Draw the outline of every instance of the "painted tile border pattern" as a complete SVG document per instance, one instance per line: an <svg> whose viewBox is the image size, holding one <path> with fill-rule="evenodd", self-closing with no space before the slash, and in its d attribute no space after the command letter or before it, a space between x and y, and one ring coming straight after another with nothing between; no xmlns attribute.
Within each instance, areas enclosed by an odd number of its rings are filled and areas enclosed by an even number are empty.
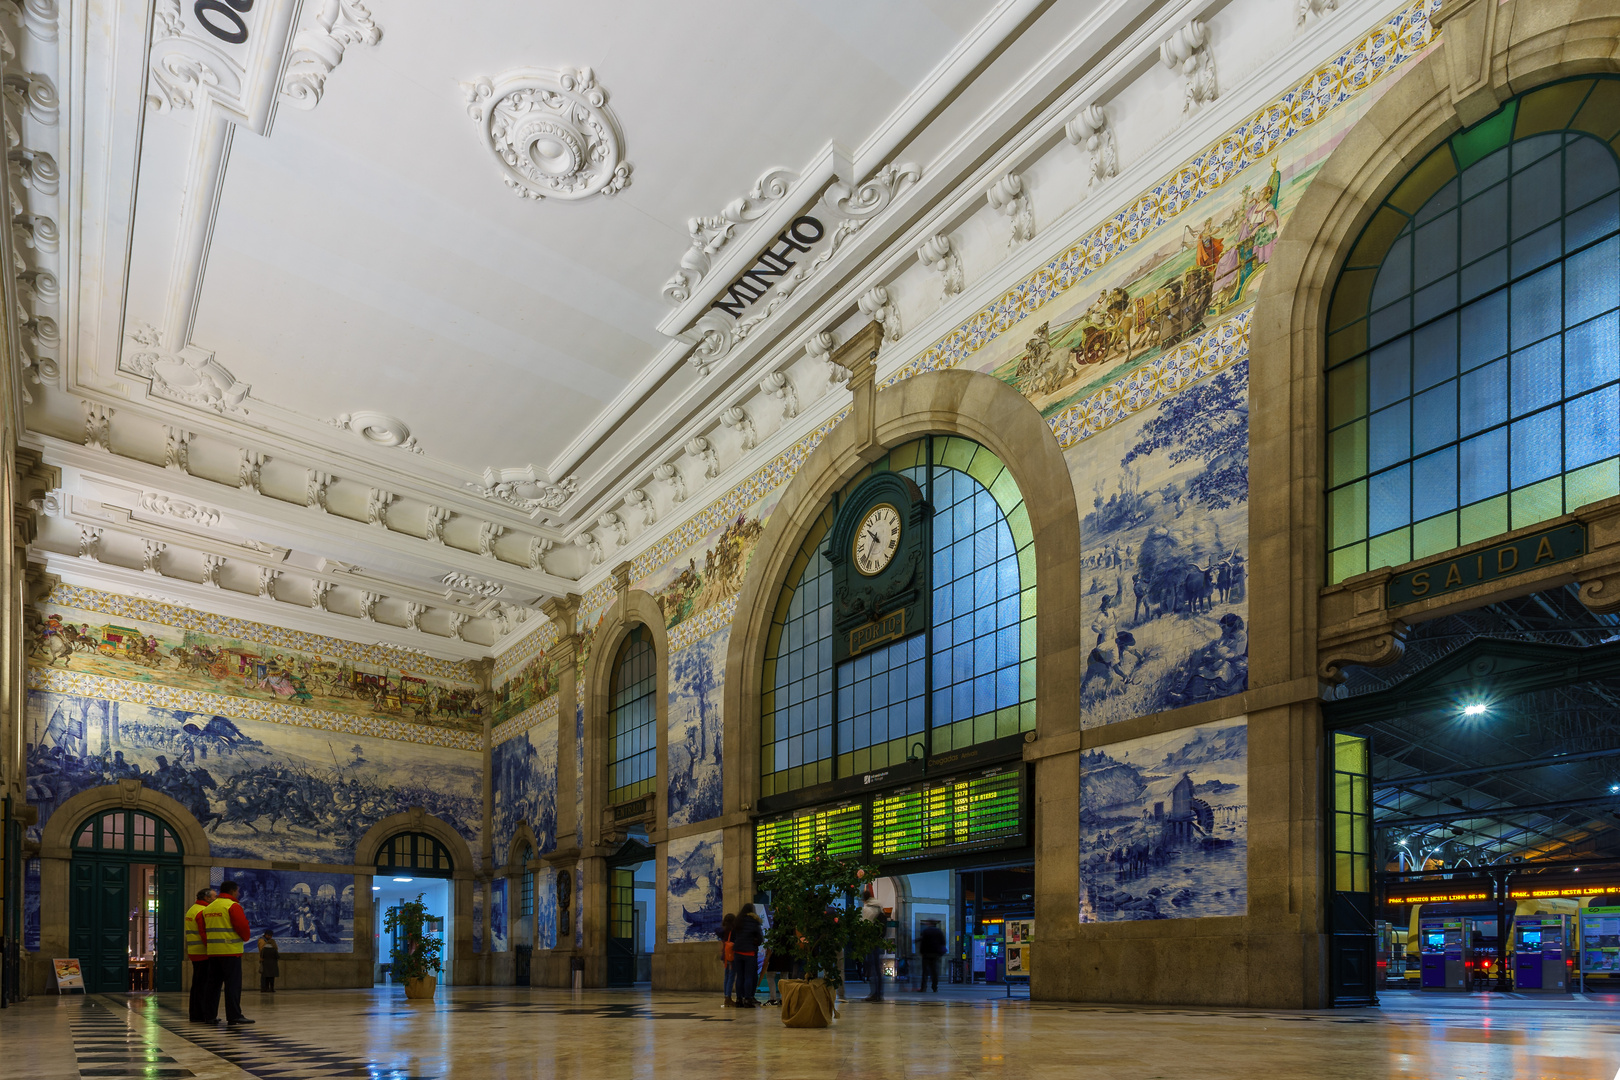
<svg viewBox="0 0 1620 1080"><path fill-rule="evenodd" d="M1242 169L1274 153L1281 145L1426 48L1434 39L1432 20L1440 0L1420 0L1394 15L1191 160L1146 193L933 344L930 348L882 381L883 389L923 372L957 367L968 357L1214 191Z"/></svg>
<svg viewBox="0 0 1620 1080"><path fill-rule="evenodd" d="M1189 384L1247 357L1252 307L1126 376L1053 415L1048 422L1063 451L1180 391Z"/></svg>
<svg viewBox="0 0 1620 1080"><path fill-rule="evenodd" d="M491 747L498 745L537 724L557 716L560 708L559 696L554 694L496 726L491 733Z"/></svg>
<svg viewBox="0 0 1620 1080"><path fill-rule="evenodd" d="M211 614L186 607L79 586L56 584L44 602L120 617L156 623L180 629L244 639L296 650L429 675L477 687L479 680L474 664L464 661L451 661L387 646L369 645L252 621Z"/></svg>
<svg viewBox="0 0 1620 1080"><path fill-rule="evenodd" d="M32 689L135 702L144 705L255 720L282 725L371 736L398 741L472 751L482 750L483 733L427 727L385 718L364 717L278 702L268 702L94 675L30 666L27 671L27 686Z"/></svg>
<svg viewBox="0 0 1620 1080"><path fill-rule="evenodd" d="M514 646L496 658L492 672L492 679L497 683L533 657L542 653L560 638L557 626L548 619L523 638Z"/></svg>
<svg viewBox="0 0 1620 1080"><path fill-rule="evenodd" d="M718 602L676 625L668 633L668 646L671 652L678 651L718 630L723 626L731 622L735 614L738 596L734 594L726 599Z"/></svg>

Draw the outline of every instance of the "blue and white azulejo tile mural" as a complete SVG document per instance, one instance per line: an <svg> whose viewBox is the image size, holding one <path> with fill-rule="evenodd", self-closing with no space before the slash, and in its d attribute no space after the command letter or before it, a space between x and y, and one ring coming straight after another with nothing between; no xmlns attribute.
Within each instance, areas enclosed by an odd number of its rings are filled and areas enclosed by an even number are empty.
<svg viewBox="0 0 1620 1080"><path fill-rule="evenodd" d="M558 722L554 711L551 716L492 747L491 760L493 798L492 825L494 860L497 865L504 865L512 839L522 822L528 822L537 842L539 855L556 848L556 799L558 775Z"/></svg>
<svg viewBox="0 0 1620 1080"><path fill-rule="evenodd" d="M718 830L670 840L666 845L667 899L667 942L672 943L715 941L723 915L722 832Z"/></svg>
<svg viewBox="0 0 1620 1080"><path fill-rule="evenodd" d="M257 951L259 936L271 930L281 952L353 952L355 899L353 875L270 869L226 867L211 868L210 885L217 889L224 880L236 881L240 889L240 901L253 935L246 951Z"/></svg>
<svg viewBox="0 0 1620 1080"><path fill-rule="evenodd" d="M667 807L669 826L689 824L719 816L722 810L722 700L725 656L730 630L728 626L670 655L669 672Z"/></svg>

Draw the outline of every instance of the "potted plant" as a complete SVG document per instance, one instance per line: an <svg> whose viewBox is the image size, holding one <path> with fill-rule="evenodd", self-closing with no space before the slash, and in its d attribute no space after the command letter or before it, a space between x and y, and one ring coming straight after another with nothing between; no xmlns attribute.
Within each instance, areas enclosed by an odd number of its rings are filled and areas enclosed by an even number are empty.
<svg viewBox="0 0 1620 1080"><path fill-rule="evenodd" d="M427 924L438 917L430 915L420 893L415 901L406 901L386 911L384 927L393 942L391 957L391 974L404 983L406 998L431 1000L434 996L437 976L442 969L443 941L437 936L429 936Z"/></svg>
<svg viewBox="0 0 1620 1080"><path fill-rule="evenodd" d="M789 848L779 845L770 853L774 872L768 883L771 896L772 926L765 937L768 949L787 952L804 967L805 979L782 981L782 1020L788 1026L826 1027L837 1014L833 999L843 982L842 955L866 956L884 937L884 925L862 918L862 892L876 877L875 867L864 865L855 860L829 857L825 838L817 840L810 856L796 860Z"/></svg>

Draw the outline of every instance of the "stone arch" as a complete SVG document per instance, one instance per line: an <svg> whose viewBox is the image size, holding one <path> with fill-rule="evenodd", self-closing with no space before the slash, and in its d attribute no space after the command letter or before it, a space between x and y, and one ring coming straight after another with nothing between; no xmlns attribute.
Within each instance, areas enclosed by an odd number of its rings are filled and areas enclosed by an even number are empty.
<svg viewBox="0 0 1620 1080"><path fill-rule="evenodd" d="M445 821L418 806L379 820L362 836L356 845L353 864L367 874L375 865L378 852L384 842L399 832L415 832L427 834L442 843L450 853L454 865L453 878L473 878L475 864L474 855L465 839Z"/></svg>
<svg viewBox="0 0 1620 1080"><path fill-rule="evenodd" d="M150 788L133 779L125 779L113 784L100 786L83 791L68 799L52 813L41 834L40 854L42 858L71 859L75 830L87 818L100 812L121 809L139 810L161 819L175 831L187 861L207 864L211 854L211 846L203 826L185 806L169 796Z"/></svg>
<svg viewBox="0 0 1620 1080"><path fill-rule="evenodd" d="M987 374L960 370L926 373L875 393L870 431L860 429L860 407L822 441L787 485L756 546L737 603L726 660L724 692L724 782L728 812L751 810L758 797L760 690L769 620L803 537L828 500L865 466L881 457L888 448L926 434L964 436L995 452L1017 480L1032 524L1041 595L1037 623L1037 709L1039 738L1079 733L1079 685L1082 637L1078 603L1063 602L1064 589L1079 590L1081 555L1079 515L1072 479L1056 439L1037 408L1009 385ZM744 853L739 864L750 878L751 857Z"/></svg>
<svg viewBox="0 0 1620 1080"><path fill-rule="evenodd" d="M1251 576L1258 586L1250 594L1250 689L1291 680L1331 677L1342 663L1388 663L1401 655L1401 627L1382 618L1382 592L1354 598L1345 590L1342 617L1321 594L1324 576L1325 380L1325 320L1338 274L1366 223L1395 185L1445 138L1491 114L1508 98L1566 77L1620 72L1613 41L1620 35L1620 13L1565 0L1531 4L1523 0L1462 0L1444 5L1437 18L1441 44L1410 64L1355 123L1325 161L1284 228L1258 294L1250 331L1250 398L1271 406L1251 411ZM1323 623L1369 624L1349 637L1318 638Z"/></svg>
<svg viewBox="0 0 1620 1080"><path fill-rule="evenodd" d="M520 874L526 870L527 864L519 865L516 861L517 856L527 846L532 853L531 859L537 860L541 858L540 846L535 837L531 824L527 821L521 821L516 829L505 854L505 867L508 875Z"/></svg>
<svg viewBox="0 0 1620 1080"><path fill-rule="evenodd" d="M644 591L624 589L598 623L585 672L585 726L586 840L589 845L602 831L602 814L607 805L608 787L605 773L611 729L610 713L615 660L624 640L638 624L646 626L654 642L656 675L655 706L657 748L655 761L654 818L648 826L649 833L663 828L666 816L668 694L669 690L669 639L663 614L654 596Z"/></svg>

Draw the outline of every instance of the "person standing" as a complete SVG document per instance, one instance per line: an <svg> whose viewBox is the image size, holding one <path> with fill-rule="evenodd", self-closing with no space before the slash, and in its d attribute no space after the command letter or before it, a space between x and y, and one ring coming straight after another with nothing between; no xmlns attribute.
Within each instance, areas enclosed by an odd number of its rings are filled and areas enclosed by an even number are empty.
<svg viewBox="0 0 1620 1080"><path fill-rule="evenodd" d="M791 977L794 967L793 953L786 949L772 949L768 951L765 969L769 991L769 995L766 1006L778 1006L782 1005L780 983L784 975ZM785 932L796 937L796 933L787 927L782 927Z"/></svg>
<svg viewBox="0 0 1620 1080"><path fill-rule="evenodd" d="M203 1022L217 1023L221 991L224 995L227 1023L235 1026L255 1023L243 1015L241 1008L242 958L245 943L251 938L249 925L238 899L239 887L235 881L226 881L220 886L218 897L204 909L202 917L210 969L209 992L203 1008Z"/></svg>
<svg viewBox="0 0 1620 1080"><path fill-rule="evenodd" d="M734 1006L733 989L736 973L734 965L733 939L737 917L735 913L726 913L723 918L717 937L721 945L721 955L724 971L724 998L723 1007L730 1007Z"/></svg>
<svg viewBox="0 0 1620 1080"><path fill-rule="evenodd" d="M215 897L213 891L206 887L197 891L194 904L187 909L184 916L186 952L192 967L192 980L189 997L189 1018L191 1022L205 1022L204 1007L209 991L210 969L202 914Z"/></svg>
<svg viewBox="0 0 1620 1080"><path fill-rule="evenodd" d="M745 904L738 913L732 943L734 959L736 1006L740 1008L757 1008L756 988L759 976L757 953L763 941L762 924L756 915L753 904Z"/></svg>
<svg viewBox="0 0 1620 1080"><path fill-rule="evenodd" d="M260 993L275 993L274 982L279 975L279 947L271 930L267 929L259 939L258 948L260 959Z"/></svg>
<svg viewBox="0 0 1620 1080"><path fill-rule="evenodd" d="M945 936L937 920L929 919L924 921L924 926L918 937L918 950L922 960L922 976L919 989L928 989L931 981L931 990L937 993L939 989L939 978L942 960L947 948Z"/></svg>
<svg viewBox="0 0 1620 1080"><path fill-rule="evenodd" d="M879 1002L883 1000L883 972L882 963L884 952L882 942L874 945L865 962L869 991L864 1001ZM884 910L874 895L868 896L862 910L862 918L881 925L887 921Z"/></svg>

